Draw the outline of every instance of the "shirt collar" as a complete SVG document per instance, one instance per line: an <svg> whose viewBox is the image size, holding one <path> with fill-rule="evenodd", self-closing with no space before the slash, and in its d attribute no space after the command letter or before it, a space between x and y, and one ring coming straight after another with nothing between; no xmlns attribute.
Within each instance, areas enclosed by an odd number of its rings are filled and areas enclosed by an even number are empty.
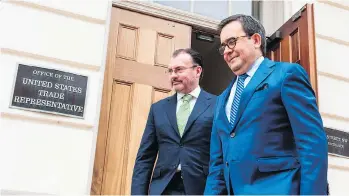
<svg viewBox="0 0 349 196"><path fill-rule="evenodd" d="M200 86L197 86L193 91L189 93L191 95L197 99L198 98L201 91L201 90ZM186 94L181 93L177 93L177 101L178 101Z"/></svg>
<svg viewBox="0 0 349 196"><path fill-rule="evenodd" d="M262 56L260 57L255 61L251 67L246 73L249 77L252 77L255 73L263 61L264 59L264 57Z"/></svg>

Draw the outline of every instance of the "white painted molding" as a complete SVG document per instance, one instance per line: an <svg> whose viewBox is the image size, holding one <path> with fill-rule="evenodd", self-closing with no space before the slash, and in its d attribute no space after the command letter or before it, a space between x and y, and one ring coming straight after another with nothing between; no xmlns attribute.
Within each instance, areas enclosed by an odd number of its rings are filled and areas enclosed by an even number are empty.
<svg viewBox="0 0 349 196"><path fill-rule="evenodd" d="M0 196L5 196L9 195L7 196L20 195L25 195L29 196L29 195L33 196L36 195L40 196L47 195L53 195L55 194L42 193L32 192L20 190L4 189L0 189Z"/></svg>
<svg viewBox="0 0 349 196"><path fill-rule="evenodd" d="M349 160L348 157L344 157L342 156L336 155L329 153L328 158L328 167L331 168L341 170L349 171L349 167L348 164Z"/></svg>
<svg viewBox="0 0 349 196"><path fill-rule="evenodd" d="M349 47L349 42L342 39L339 39L330 35L331 36L320 34L321 33L317 33L315 34L316 38L317 38L331 42L342 45Z"/></svg>
<svg viewBox="0 0 349 196"><path fill-rule="evenodd" d="M56 115L46 114L41 114L29 113L31 111L26 111L27 113L23 112L20 112L10 110L6 111L0 112L0 118L5 118L15 120L25 120L32 121L44 124L55 124L57 125L71 127L83 130L92 131L91 129L95 126L91 124L83 121L82 119L81 122L80 122L75 119L73 119L73 120L69 118L65 119L58 119Z"/></svg>
<svg viewBox="0 0 349 196"><path fill-rule="evenodd" d="M23 57L44 61L51 62L59 64L63 64L72 67L85 69L93 71L99 71L101 66L97 65L81 63L74 61L67 60L51 57L37 54L20 51L15 49L7 48L0 48L0 53Z"/></svg>
<svg viewBox="0 0 349 196"><path fill-rule="evenodd" d="M349 118L347 117L334 114L324 112L320 112L322 118L323 117L331 119L345 122L349 122Z"/></svg>
<svg viewBox="0 0 349 196"><path fill-rule="evenodd" d="M318 76L322 76L333 79L344 82L349 83L349 79L348 77L344 77L339 75L337 75L330 73L322 71L317 71Z"/></svg>
<svg viewBox="0 0 349 196"><path fill-rule="evenodd" d="M315 0L319 3L321 3L331 6L342 9L348 11L349 11L349 6L348 4L344 4L340 1L336 0Z"/></svg>
<svg viewBox="0 0 349 196"><path fill-rule="evenodd" d="M193 26L204 28L215 32L220 21L196 14L184 11L154 3L149 2L135 1L127 1L113 0L113 6L131 10L165 19L172 20L181 23Z"/></svg>

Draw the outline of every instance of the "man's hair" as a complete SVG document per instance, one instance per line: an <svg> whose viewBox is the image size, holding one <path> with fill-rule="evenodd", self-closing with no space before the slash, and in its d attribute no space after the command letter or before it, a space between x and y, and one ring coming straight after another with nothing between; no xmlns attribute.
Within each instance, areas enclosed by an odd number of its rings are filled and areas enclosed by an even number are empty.
<svg viewBox="0 0 349 196"><path fill-rule="evenodd" d="M201 66L202 70L200 77L200 81L202 79L204 72L203 63L203 59L200 53L194 50L195 49L188 48L184 48L186 49L178 49L173 52L172 57L174 58L178 56L179 54L184 53L185 53L191 56L194 66L195 65Z"/></svg>
<svg viewBox="0 0 349 196"><path fill-rule="evenodd" d="M200 53L190 48L186 48L184 49L178 49L174 51L172 57L177 57L178 55L182 53L186 53L190 55L192 59L194 65L195 64L196 64L202 67L203 67L203 62L202 57Z"/></svg>
<svg viewBox="0 0 349 196"><path fill-rule="evenodd" d="M228 17L222 20L218 26L218 31L221 32L224 27L228 24L234 21L239 21L241 24L245 33L249 36L251 36L256 33L258 33L261 37L261 49L263 56L266 54L266 41L265 30L262 24L258 20L251 16L242 14L237 14Z"/></svg>

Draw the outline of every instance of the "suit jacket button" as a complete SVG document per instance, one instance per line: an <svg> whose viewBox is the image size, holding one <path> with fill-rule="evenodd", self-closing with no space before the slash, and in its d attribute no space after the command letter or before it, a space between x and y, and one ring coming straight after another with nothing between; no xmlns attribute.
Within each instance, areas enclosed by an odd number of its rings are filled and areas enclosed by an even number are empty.
<svg viewBox="0 0 349 196"><path fill-rule="evenodd" d="M227 168L229 165L227 161L226 164Z"/></svg>
<svg viewBox="0 0 349 196"><path fill-rule="evenodd" d="M232 137L230 138L234 138L236 134L235 133L234 131L233 134L232 132L230 136Z"/></svg>
<svg viewBox="0 0 349 196"><path fill-rule="evenodd" d="M179 146L182 147L183 147L183 144L181 142Z"/></svg>

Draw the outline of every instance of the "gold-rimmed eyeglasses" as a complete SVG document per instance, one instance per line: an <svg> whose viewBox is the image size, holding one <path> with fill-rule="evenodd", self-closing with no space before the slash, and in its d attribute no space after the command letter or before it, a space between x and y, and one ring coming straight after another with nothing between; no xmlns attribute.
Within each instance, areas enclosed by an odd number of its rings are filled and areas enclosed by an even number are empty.
<svg viewBox="0 0 349 196"><path fill-rule="evenodd" d="M243 35L245 36L234 37L228 38L226 42L227 43L222 43L220 47L219 46L218 50L221 55L224 55L225 47L227 47L232 50L233 50L236 45L237 42L239 38L247 37L251 37L247 35Z"/></svg>
<svg viewBox="0 0 349 196"><path fill-rule="evenodd" d="M194 65L190 67L186 67L180 66L172 69L170 68L169 68L164 72L170 75L173 73L178 74L178 73L182 73L184 70L193 68L198 67L198 65Z"/></svg>

